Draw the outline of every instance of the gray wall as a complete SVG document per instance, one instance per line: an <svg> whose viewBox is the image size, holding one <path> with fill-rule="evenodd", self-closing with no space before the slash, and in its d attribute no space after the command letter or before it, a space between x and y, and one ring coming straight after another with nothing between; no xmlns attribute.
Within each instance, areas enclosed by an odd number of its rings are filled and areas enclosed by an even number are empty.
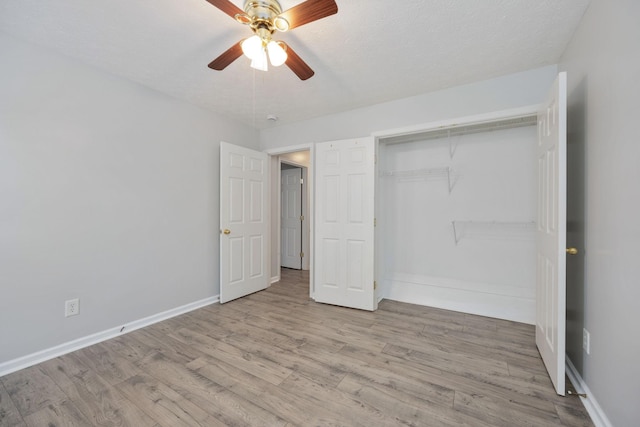
<svg viewBox="0 0 640 427"><path fill-rule="evenodd" d="M581 260L568 259L568 266L577 270L579 281L570 282L568 290L568 331L567 352L596 399L614 426L637 426L640 415L638 400L640 393L640 341L637 329L640 325L640 311L637 307L640 297L640 266L638 245L640 241L640 143L638 125L640 117L640 3L636 0L593 0L579 27L561 60L560 69L568 71L569 89L569 192L573 191L568 205L569 217L568 245L576 244L584 252ZM591 350L588 356L582 349L582 326L591 332Z"/></svg>
<svg viewBox="0 0 640 427"><path fill-rule="evenodd" d="M112 76L0 33L2 65L0 72L0 365L4 362L218 294L219 140L257 148L258 132L130 82ZM64 300L80 297L80 316L64 318Z"/></svg>

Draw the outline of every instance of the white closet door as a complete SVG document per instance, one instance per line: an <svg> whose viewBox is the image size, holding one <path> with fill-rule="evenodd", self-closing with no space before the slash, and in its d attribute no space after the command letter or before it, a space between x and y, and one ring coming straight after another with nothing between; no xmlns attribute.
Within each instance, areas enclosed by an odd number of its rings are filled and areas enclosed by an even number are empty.
<svg viewBox="0 0 640 427"><path fill-rule="evenodd" d="M302 249L302 185L301 181L302 177L302 168L294 168L292 169L286 169L281 171L281 266L294 269L302 269L302 259L301 255Z"/></svg>
<svg viewBox="0 0 640 427"><path fill-rule="evenodd" d="M264 153L222 142L220 148L220 301L224 303L260 290L267 288L269 284L269 275L267 269L267 256L269 224L268 211L268 156Z"/></svg>
<svg viewBox="0 0 640 427"><path fill-rule="evenodd" d="M377 306L374 288L374 165L375 143L373 137L354 140L345 140L316 144L316 159L315 172L316 176L315 229L315 264L314 268L315 288L315 299L319 302L367 310L375 310Z"/></svg>
<svg viewBox="0 0 640 427"><path fill-rule="evenodd" d="M566 312L566 84L566 73L560 73L538 115L538 143L537 147L538 165L537 263L536 282L537 291L536 300L536 343L558 395L565 395L565 334Z"/></svg>

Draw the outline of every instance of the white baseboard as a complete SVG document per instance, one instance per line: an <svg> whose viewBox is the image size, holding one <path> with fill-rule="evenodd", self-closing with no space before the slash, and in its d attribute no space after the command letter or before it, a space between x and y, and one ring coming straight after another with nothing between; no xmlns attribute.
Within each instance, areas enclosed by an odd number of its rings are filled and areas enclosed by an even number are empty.
<svg viewBox="0 0 640 427"><path fill-rule="evenodd" d="M582 394L586 394L586 398L580 398L596 427L614 427L595 398L595 397L567 355L566 357L566 367L567 375L578 393Z"/></svg>
<svg viewBox="0 0 640 427"><path fill-rule="evenodd" d="M272 284L280 281L281 280L281 276L279 275L276 276L271 278L271 279L270 283Z"/></svg>
<svg viewBox="0 0 640 427"><path fill-rule="evenodd" d="M209 305L219 302L219 296L214 296L165 311L112 328L67 342L60 345L5 362L0 364L0 377L11 373L57 357L124 334L194 310Z"/></svg>
<svg viewBox="0 0 640 427"><path fill-rule="evenodd" d="M495 285L491 284L466 282L440 278L435 278L398 274L394 274L384 285L385 291L383 297L388 299L473 314L531 324L535 324L535 297L530 289Z"/></svg>

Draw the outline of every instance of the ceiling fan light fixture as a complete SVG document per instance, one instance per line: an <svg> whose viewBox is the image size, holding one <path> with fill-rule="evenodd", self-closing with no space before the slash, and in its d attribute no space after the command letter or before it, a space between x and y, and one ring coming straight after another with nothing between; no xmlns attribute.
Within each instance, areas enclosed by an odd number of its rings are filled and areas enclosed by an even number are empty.
<svg viewBox="0 0 640 427"><path fill-rule="evenodd" d="M275 31L288 31L338 13L338 7L335 0L295 0L299 3L283 11L280 0L242 0L244 9L240 9L237 5L241 0L205 0L209 3L238 22L247 26L253 31L254 35L236 43L207 65L211 69L221 71L227 67L244 54L250 59L252 68L267 71L269 61L274 66L286 65L300 80L306 80L313 76L314 72L293 49L282 41L271 42Z"/></svg>
<svg viewBox="0 0 640 427"><path fill-rule="evenodd" d="M251 66L253 68L262 71L268 71L268 66L267 53L263 48L260 54L256 55L253 59L252 57Z"/></svg>
<svg viewBox="0 0 640 427"><path fill-rule="evenodd" d="M246 56L250 59L254 60L264 52L264 49L262 40L258 35L254 35L244 40L241 44L241 47L244 54Z"/></svg>
<svg viewBox="0 0 640 427"><path fill-rule="evenodd" d="M267 45L267 49L271 65L276 67L280 66L286 62L287 58L287 54L285 50L281 44L277 42L272 40Z"/></svg>

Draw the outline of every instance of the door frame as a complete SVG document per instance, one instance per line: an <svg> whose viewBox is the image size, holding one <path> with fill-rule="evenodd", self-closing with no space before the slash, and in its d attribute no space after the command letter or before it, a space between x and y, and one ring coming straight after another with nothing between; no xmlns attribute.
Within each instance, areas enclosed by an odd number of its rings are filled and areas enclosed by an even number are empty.
<svg viewBox="0 0 640 427"><path fill-rule="evenodd" d="M309 166L307 170L308 215L309 239L309 295L313 299L315 294L314 289L313 271L314 265L314 253L313 249L314 245L314 219L313 214L314 210L315 190L313 179L313 171L315 151L315 143L312 142L290 146L280 147L264 150L272 159L284 154L302 151L309 151ZM281 212L280 179L276 180L271 179L271 195L276 189L277 199L276 204L277 214L272 216L271 228L276 230L274 236L277 242L277 250L275 255L277 259L278 273L276 276L272 276L271 283L281 280L279 271L280 265L281 228L280 219ZM277 171L271 171L271 177L277 172L278 176L280 175L280 167L281 161L278 159L276 167ZM304 167L288 160L285 163L291 164L302 167ZM273 253L269 265L274 266ZM270 161L270 167L274 167L274 162Z"/></svg>
<svg viewBox="0 0 640 427"><path fill-rule="evenodd" d="M387 144L385 140L396 137L408 136L425 132L445 130L457 127L481 124L487 124L504 120L536 116L541 104L534 104L526 106L467 116L450 118L437 121L393 129L378 131L371 134L375 139L376 143L377 167L381 156L384 155L384 148ZM375 229L375 274L378 286L378 300L388 297L391 292L391 284L385 279L384 262L380 259L383 255L380 234L385 225L385 218L379 209L380 198L376 196L375 215L377 222ZM376 176L376 192L380 188L378 184L379 177ZM535 323L534 319L531 324Z"/></svg>

